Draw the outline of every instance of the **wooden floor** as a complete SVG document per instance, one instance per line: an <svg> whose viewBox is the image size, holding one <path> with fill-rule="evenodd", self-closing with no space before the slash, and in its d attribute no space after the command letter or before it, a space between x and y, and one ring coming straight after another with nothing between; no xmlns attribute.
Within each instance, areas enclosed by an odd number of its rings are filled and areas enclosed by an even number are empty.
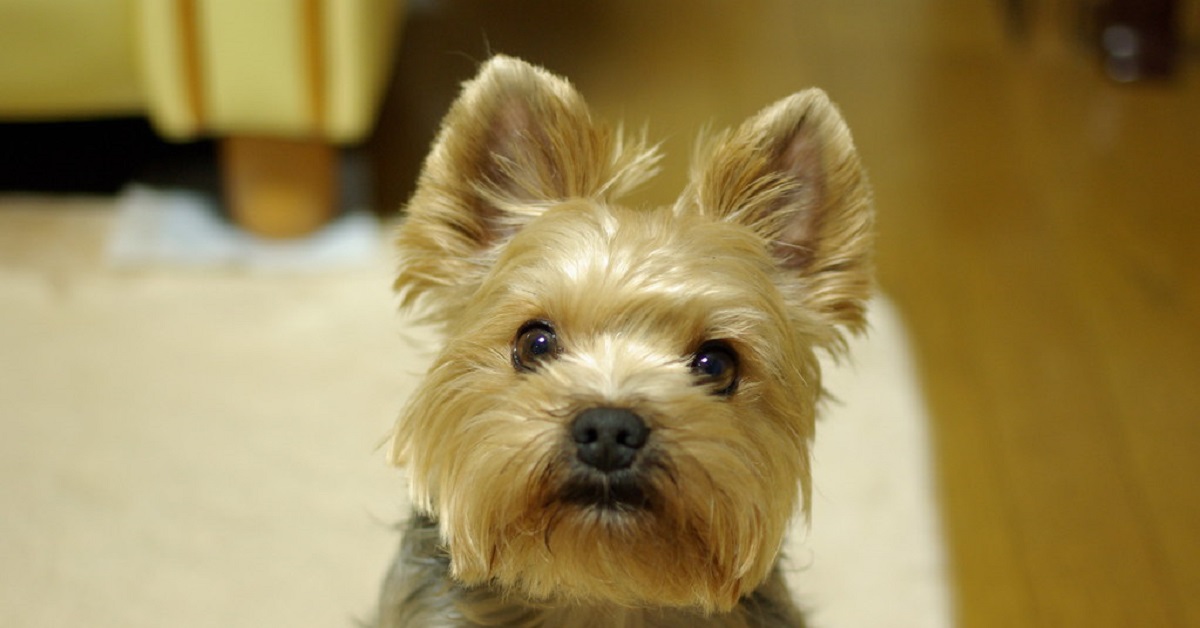
<svg viewBox="0 0 1200 628"><path fill-rule="evenodd" d="M666 137L667 171L639 200L667 203L683 182L691 141L699 124L732 125L770 101L809 85L822 85L844 109L876 187L880 220L879 280L907 316L935 420L936 452L962 627L1200 627L1200 74L1193 59L1175 84L1122 86L1105 82L1094 60L1070 42L1070 16L1035 14L1033 38L1023 44L1005 38L999 2L956 0L720 2L623 0L603 3L416 3L404 37L400 77L377 149L391 156L382 183L401 196L436 121L461 81L489 49L523 56L571 77L600 114L648 126L652 137Z"/></svg>

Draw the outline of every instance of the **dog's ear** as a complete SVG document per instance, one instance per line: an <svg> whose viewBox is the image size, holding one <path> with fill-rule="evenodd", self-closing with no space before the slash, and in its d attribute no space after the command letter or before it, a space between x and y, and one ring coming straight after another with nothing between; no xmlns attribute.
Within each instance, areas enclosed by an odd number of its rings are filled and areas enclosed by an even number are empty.
<svg viewBox="0 0 1200 628"><path fill-rule="evenodd" d="M583 99L566 80L517 59L497 55L483 65L477 76L464 84L462 93L450 108L425 163L397 239L403 262L396 284L406 304L427 293L434 297L436 308L454 308L453 295L478 282L497 247L527 222L555 204L571 198L615 199L654 174L659 155L642 140L629 141L619 132L594 121Z"/></svg>
<svg viewBox="0 0 1200 628"><path fill-rule="evenodd" d="M839 112L820 89L808 89L771 105L735 129L718 136L703 146L693 165L692 180L680 203L695 211L748 226L764 238L776 262L778 282L788 302L827 324L858 332L865 326L865 305L872 287L872 255L873 221L872 194L850 134ZM840 333L834 333L826 344L835 349L842 342Z"/></svg>

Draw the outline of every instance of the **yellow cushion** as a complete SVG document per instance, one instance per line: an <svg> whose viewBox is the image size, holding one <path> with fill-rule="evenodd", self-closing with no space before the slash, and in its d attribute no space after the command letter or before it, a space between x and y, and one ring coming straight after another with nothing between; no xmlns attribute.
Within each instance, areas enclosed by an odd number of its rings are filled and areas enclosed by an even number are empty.
<svg viewBox="0 0 1200 628"><path fill-rule="evenodd" d="M129 2L123 0L0 0L0 111L0 117L7 119L39 119L135 113L142 109L142 91L135 61L136 56Z"/></svg>
<svg viewBox="0 0 1200 628"><path fill-rule="evenodd" d="M0 117L41 119L145 112L163 135L181 140L205 134L262 135L320 139L341 143L357 141L371 129L389 70L404 1L400 0L0 0L0 38L5 53L0 57Z"/></svg>
<svg viewBox="0 0 1200 628"><path fill-rule="evenodd" d="M186 138L203 132L325 138L339 143L360 139L372 125L390 65L402 3L394 0L238 0L137 0L141 45L151 117L164 135Z"/></svg>

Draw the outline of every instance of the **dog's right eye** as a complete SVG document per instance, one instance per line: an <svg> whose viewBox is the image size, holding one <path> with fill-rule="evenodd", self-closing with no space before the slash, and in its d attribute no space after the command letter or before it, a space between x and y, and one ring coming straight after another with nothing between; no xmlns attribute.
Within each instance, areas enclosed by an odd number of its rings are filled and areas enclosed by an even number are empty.
<svg viewBox="0 0 1200 628"><path fill-rule="evenodd" d="M514 367L519 371L533 371L539 363L558 356L559 350L557 338L552 325L548 321L536 320L525 323L520 329L513 344L512 359Z"/></svg>
<svg viewBox="0 0 1200 628"><path fill-rule="evenodd" d="M715 394L727 397L732 395L736 389L739 377L738 359L736 351L726 342L719 340L704 342L694 355L690 367L692 371L703 384L710 386Z"/></svg>

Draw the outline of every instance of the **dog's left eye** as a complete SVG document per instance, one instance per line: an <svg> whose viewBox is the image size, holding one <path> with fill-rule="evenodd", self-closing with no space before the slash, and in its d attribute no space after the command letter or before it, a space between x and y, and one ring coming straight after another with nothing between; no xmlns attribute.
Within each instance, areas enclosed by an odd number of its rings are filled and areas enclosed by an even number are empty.
<svg viewBox="0 0 1200 628"><path fill-rule="evenodd" d="M703 384L711 387L716 395L729 396L735 391L738 381L738 362L737 355L733 348L726 342L718 340L705 342L694 355L690 367L692 371L700 380Z"/></svg>
<svg viewBox="0 0 1200 628"><path fill-rule="evenodd" d="M512 359L515 369L522 371L533 371L539 363L557 356L559 352L557 337L551 324L545 321L537 320L525 323L519 330L513 345L512 354Z"/></svg>

